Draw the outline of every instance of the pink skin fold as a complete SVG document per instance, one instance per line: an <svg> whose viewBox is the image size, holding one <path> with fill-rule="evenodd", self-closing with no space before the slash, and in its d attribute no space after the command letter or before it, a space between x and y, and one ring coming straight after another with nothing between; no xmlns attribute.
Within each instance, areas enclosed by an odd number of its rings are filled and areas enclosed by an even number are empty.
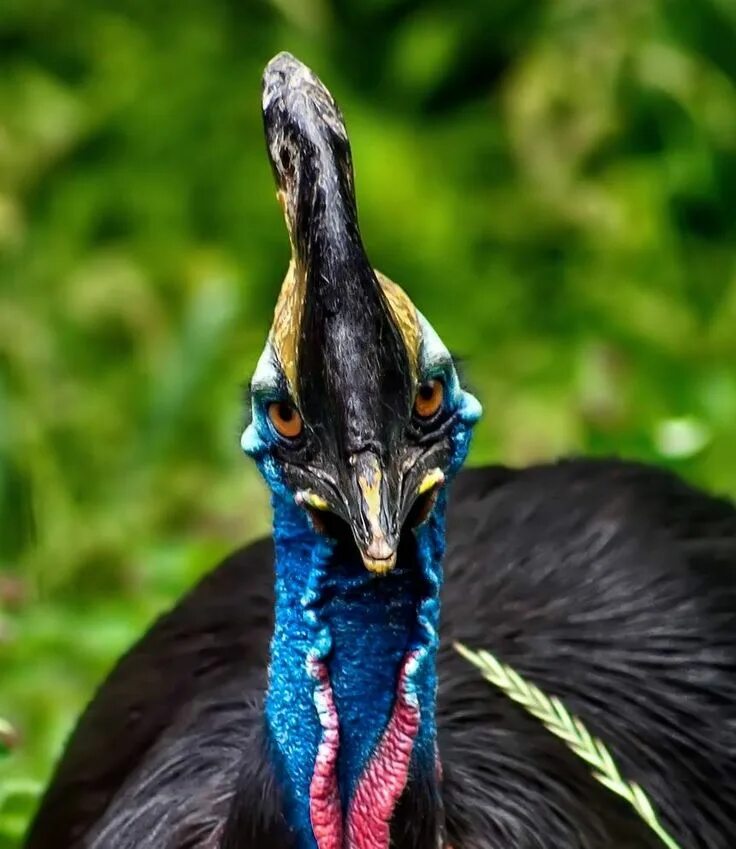
<svg viewBox="0 0 736 849"><path fill-rule="evenodd" d="M337 778L337 762L339 754L339 723L326 664L314 660L311 671L318 683L315 698L323 731L310 788L310 809L312 826L318 849L389 849L390 823L396 805L407 783L413 747L420 725L420 711L416 696L410 683L411 674L417 662L417 652L410 652L404 659L399 676L396 701L391 717L371 758L359 781L348 809L344 834Z"/></svg>

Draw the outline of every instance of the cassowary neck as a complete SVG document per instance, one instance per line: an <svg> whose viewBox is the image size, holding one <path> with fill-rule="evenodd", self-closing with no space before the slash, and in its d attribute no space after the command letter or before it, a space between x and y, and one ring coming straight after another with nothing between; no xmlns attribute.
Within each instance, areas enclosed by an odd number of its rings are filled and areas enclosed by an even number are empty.
<svg viewBox="0 0 736 849"><path fill-rule="evenodd" d="M437 635L441 565L444 543L444 495L428 522L402 542L396 569L387 576L369 574L351 544L335 543L313 532L303 512L288 496L274 495L274 538L276 550L276 609L266 713L275 766L284 791L287 820L296 833L298 849L389 849L389 820L410 777L434 785L437 768L435 717Z"/></svg>

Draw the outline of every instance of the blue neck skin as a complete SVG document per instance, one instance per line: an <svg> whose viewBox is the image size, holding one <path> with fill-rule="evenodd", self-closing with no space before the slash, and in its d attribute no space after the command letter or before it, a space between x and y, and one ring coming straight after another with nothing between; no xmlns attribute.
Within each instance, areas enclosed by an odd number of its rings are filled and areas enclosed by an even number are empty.
<svg viewBox="0 0 736 849"><path fill-rule="evenodd" d="M297 838L297 849L317 849L310 818L310 787L322 733L315 698L315 681L309 670L309 659L325 661L333 689L340 730L338 781L343 817L356 785L389 721L396 697L399 667L408 651L417 650L417 660L408 682L420 707L420 726L412 754L412 773L436 774L436 659L445 532L446 490L442 490L429 520L402 541L397 565L390 575L374 576L365 569L353 545L340 545L314 531L304 510L295 504L293 493L284 485L278 465L267 451L255 451L246 439L247 452L253 454L272 491L275 556L275 620L265 712L276 773L284 793L285 815ZM453 436L453 451L446 477L454 475L467 455L471 430L481 408L470 395Z"/></svg>
<svg viewBox="0 0 736 849"><path fill-rule="evenodd" d="M343 815L359 778L389 721L396 697L399 668L408 650L417 649L420 656L411 680L421 711L421 722L412 757L418 769L435 772L435 715L437 630L439 614L440 565L444 544L444 503L436 508L431 518L417 532L416 545L410 538L402 548L396 569L386 577L369 574L353 547L339 546L313 532L302 509L275 493L273 500L276 561L276 602L266 714L278 775L285 791L287 820L299 836L298 849L316 848L310 821L309 792L322 731L314 701L315 683L306 665L310 656L327 662L340 728L338 779Z"/></svg>

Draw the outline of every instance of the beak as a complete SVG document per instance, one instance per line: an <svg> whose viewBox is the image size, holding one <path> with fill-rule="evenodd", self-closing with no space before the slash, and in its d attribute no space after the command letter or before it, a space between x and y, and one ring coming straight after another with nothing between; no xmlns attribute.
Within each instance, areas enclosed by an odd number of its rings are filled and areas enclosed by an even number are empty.
<svg viewBox="0 0 736 849"><path fill-rule="evenodd" d="M401 474L394 475L383 466L377 454L371 451L364 451L349 456L349 477L339 502L326 498L309 488L298 490L295 502L308 510L316 531L325 532L325 525L322 516L328 513L337 513L348 523L366 569L375 575L386 575L396 566L401 530L409 514L413 509L412 528L422 524L431 512L439 491L445 483L445 475L439 467L426 468L411 482L413 475L403 478ZM419 503L420 509L414 507Z"/></svg>
<svg viewBox="0 0 736 849"><path fill-rule="evenodd" d="M350 522L356 544L361 554L365 567L372 573L382 575L391 571L396 563L399 540L398 513L399 484L391 481L377 454L371 451L363 451L350 457L349 463L352 469L351 502L349 506Z"/></svg>

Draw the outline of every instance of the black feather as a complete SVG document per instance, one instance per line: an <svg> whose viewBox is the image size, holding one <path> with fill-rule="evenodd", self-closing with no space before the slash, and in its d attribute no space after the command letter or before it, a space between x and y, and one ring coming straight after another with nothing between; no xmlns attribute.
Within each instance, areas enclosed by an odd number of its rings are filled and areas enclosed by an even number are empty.
<svg viewBox="0 0 736 849"><path fill-rule="evenodd" d="M729 502L704 495L665 472L629 463L575 461L518 471L494 467L460 474L451 497L439 667L438 727L448 844L458 849L653 849L661 844L628 806L594 780L587 767L537 721L489 685L450 647L453 640L488 649L550 694L556 694L607 744L625 775L645 787L662 821L684 849L731 849L736 843L736 511ZM260 712L272 618L272 548L262 541L231 556L155 626L120 663L83 716L52 781L26 843L27 849L224 847L228 849L285 849L291 845L264 747ZM413 776L392 825L393 845L402 849L435 849L432 836L441 807L430 782Z"/></svg>

